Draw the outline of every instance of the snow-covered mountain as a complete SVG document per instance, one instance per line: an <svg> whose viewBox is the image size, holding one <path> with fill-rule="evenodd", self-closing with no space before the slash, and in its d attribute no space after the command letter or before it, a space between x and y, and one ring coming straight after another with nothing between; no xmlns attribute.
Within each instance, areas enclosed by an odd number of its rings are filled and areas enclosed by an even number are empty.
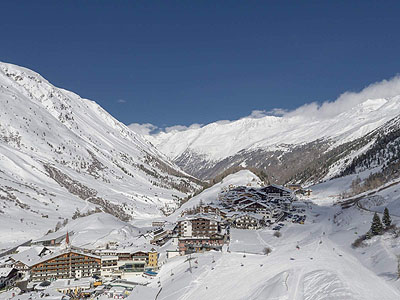
<svg viewBox="0 0 400 300"><path fill-rule="evenodd" d="M78 216L100 210L111 214L125 221L162 215L161 209L175 209L179 200L199 187L197 180L183 172L140 135L133 132L115 119L94 102L80 97L72 92L55 87L38 74L30 70L10 64L0 63L0 235L14 241L40 236L49 229L73 215Z"/></svg>
<svg viewBox="0 0 400 300"><path fill-rule="evenodd" d="M174 130L147 136L150 141L184 170L193 175L204 179L208 179L234 166L253 167L265 170L271 177L271 181L282 183L287 182L300 173L311 163L324 154L356 140L361 139L399 115L400 111L400 96L386 98L368 99L343 112L327 116L321 116L316 113L311 113L306 110L302 113L286 114L282 116L265 116L261 118L246 117L232 122L215 122L199 128L191 128L182 131ZM328 178L336 176L345 166L330 171Z"/></svg>

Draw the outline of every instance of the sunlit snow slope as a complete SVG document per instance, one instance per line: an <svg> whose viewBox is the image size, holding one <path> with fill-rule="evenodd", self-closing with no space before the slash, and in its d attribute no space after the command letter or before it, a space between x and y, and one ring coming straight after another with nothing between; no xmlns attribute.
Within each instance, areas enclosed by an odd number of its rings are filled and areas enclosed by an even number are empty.
<svg viewBox="0 0 400 300"><path fill-rule="evenodd" d="M133 132L115 119L94 102L80 97L74 93L55 87L37 73L11 64L0 63L0 234L3 240L18 241L41 235L58 222L71 217L75 212L79 215L96 209L110 213L124 221L134 218L148 218L161 215L160 208L168 209L176 207L177 199L193 191L197 186L194 179L181 171L141 136Z"/></svg>
<svg viewBox="0 0 400 300"><path fill-rule="evenodd" d="M175 130L168 132L162 132L147 137L153 144L185 170L196 176L204 178L210 178L232 166L248 166L262 168L269 173L280 173L280 169L274 169L274 165L281 164L285 167L287 165L300 171L302 167L327 150L364 136L400 114L400 95L386 99L369 99L342 113L329 117L316 114L311 115L306 112L302 114L290 114L282 116L267 116L260 118L243 118L235 121L223 122L215 122L199 128L191 128L181 131ZM277 181L286 180L296 174L281 174ZM296 166L297 160L301 160L305 156L303 166Z"/></svg>

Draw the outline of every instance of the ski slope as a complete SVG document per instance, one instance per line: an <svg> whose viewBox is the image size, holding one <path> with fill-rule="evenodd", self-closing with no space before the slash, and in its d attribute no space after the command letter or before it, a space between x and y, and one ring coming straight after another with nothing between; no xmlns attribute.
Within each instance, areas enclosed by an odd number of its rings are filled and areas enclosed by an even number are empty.
<svg viewBox="0 0 400 300"><path fill-rule="evenodd" d="M328 299L387 300L400 299L400 282L397 278L397 257L400 253L400 238L390 233L374 237L366 242L368 246L354 249L350 246L356 238L369 230L374 211L382 212L384 207L388 206L392 212L393 223L399 224L400 218L396 216L400 197L400 185L396 185L376 193L382 199L377 202L366 199L365 203L371 211L361 209L356 206L343 210L340 205L332 205L331 196L341 192L348 187L340 180L335 180L327 184L318 186L312 199L315 203L309 201L303 204L306 210L307 219L304 225L284 222L285 226L281 230L282 237L276 238L272 229L250 230L231 229L231 243L220 252L199 253L170 259L162 267L156 278L147 286L134 289L129 299L154 299L157 294L159 300L215 299L246 300L266 299L277 300L323 300ZM205 203L214 201L224 184L245 184L252 181L250 171L241 171L225 178L223 182L211 187L185 203L185 207L197 205L201 198ZM263 254L266 247L273 251L268 255ZM318 195L323 199L318 202Z"/></svg>
<svg viewBox="0 0 400 300"><path fill-rule="evenodd" d="M358 299L391 300L400 298L400 292L395 285L376 273L360 261L357 253L348 246L341 246L336 242L337 236L343 230L332 223L334 213L336 209L331 207L319 207L312 205L312 209L308 212L309 220L305 225L291 224L284 226L281 238L273 237L273 231L267 229L255 231L249 230L233 230L229 251L192 255L192 273L189 267L188 256L174 258L164 265L156 279L148 286L156 290L162 289L157 299L163 300L212 299L253 299L289 300L296 299L318 300L327 299ZM134 291L129 299L152 299L140 296L143 290ZM273 252L267 256L261 253L264 247L270 247Z"/></svg>

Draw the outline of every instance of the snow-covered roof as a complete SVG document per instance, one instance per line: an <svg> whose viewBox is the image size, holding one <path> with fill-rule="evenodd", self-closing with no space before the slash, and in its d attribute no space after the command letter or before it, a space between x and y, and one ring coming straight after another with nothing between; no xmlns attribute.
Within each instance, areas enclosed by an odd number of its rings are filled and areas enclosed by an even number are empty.
<svg viewBox="0 0 400 300"><path fill-rule="evenodd" d="M153 251L153 248L156 251L158 251L159 247L155 245L149 244L137 244L139 245L126 246L122 248L115 250L116 253L128 253L145 252L149 252Z"/></svg>
<svg viewBox="0 0 400 300"><path fill-rule="evenodd" d="M114 293L124 293L126 290L126 288L121 286L116 286L112 287L109 291L109 292Z"/></svg>
<svg viewBox="0 0 400 300"><path fill-rule="evenodd" d="M238 209L242 209L252 205L254 204L258 204L268 209L271 209L271 206L262 202L254 201L251 202L253 203L248 203L238 207Z"/></svg>
<svg viewBox="0 0 400 300"><path fill-rule="evenodd" d="M10 257L15 261L19 261L24 264L29 266L33 264L37 261L41 259L40 255L45 248L45 247L40 246L38 247L31 247L23 251L13 255Z"/></svg>
<svg viewBox="0 0 400 300"><path fill-rule="evenodd" d="M270 186L280 189L289 193L293 193L293 191L283 186L275 184L271 184L265 187L269 187Z"/></svg>
<svg viewBox="0 0 400 300"><path fill-rule="evenodd" d="M81 251L73 249L66 249L47 255L43 257L37 261L33 263L27 264L28 266L32 266L49 260L57 257L64 254L70 253L70 252L87 256L95 258L100 259L100 256L94 255L89 253L85 253Z"/></svg>
<svg viewBox="0 0 400 300"><path fill-rule="evenodd" d="M51 284L50 289L61 289L66 288L85 287L90 287L93 280L94 279L88 278L80 278L78 279L72 279L74 280L68 279L59 279L55 281Z"/></svg>
<svg viewBox="0 0 400 300"><path fill-rule="evenodd" d="M68 232L62 232L58 231L56 232L50 233L32 242L35 243L42 242L51 240L56 239L65 238L67 233ZM72 231L68 233L70 237L74 234Z"/></svg>
<svg viewBox="0 0 400 300"><path fill-rule="evenodd" d="M258 220L262 220L263 218L264 217L260 215L255 213L247 212L242 212L238 213L235 217L235 218L246 217L246 216L251 217Z"/></svg>
<svg viewBox="0 0 400 300"><path fill-rule="evenodd" d="M232 217L241 213L242 212L236 211L232 211L227 213L226 212L226 217Z"/></svg>
<svg viewBox="0 0 400 300"><path fill-rule="evenodd" d="M14 268L8 267L4 267L6 268L0 268L0 277L7 277Z"/></svg>
<svg viewBox="0 0 400 300"><path fill-rule="evenodd" d="M186 215L182 217L178 218L178 222L180 221L189 220L193 220L201 218L203 219L207 219L209 220L221 222L222 221L220 217L212 214L200 213L192 215Z"/></svg>

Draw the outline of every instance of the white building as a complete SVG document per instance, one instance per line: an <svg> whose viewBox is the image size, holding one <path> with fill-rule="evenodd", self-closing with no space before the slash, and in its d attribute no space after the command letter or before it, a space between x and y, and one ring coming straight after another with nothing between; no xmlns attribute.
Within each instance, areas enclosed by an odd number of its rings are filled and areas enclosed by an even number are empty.
<svg viewBox="0 0 400 300"><path fill-rule="evenodd" d="M105 256L101 256L101 276L104 277L111 277L118 272L118 256L106 255Z"/></svg>
<svg viewBox="0 0 400 300"><path fill-rule="evenodd" d="M191 237L192 235L192 224L191 220L183 220L181 224L181 235L184 237Z"/></svg>

